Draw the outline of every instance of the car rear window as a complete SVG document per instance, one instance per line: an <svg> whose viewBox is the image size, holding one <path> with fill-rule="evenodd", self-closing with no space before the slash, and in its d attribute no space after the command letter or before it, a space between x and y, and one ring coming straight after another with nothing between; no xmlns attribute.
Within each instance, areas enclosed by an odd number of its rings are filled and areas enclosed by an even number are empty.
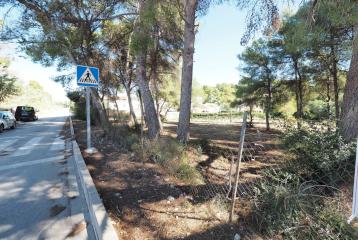
<svg viewBox="0 0 358 240"><path fill-rule="evenodd" d="M33 107L21 106L22 107L17 107L17 110L20 110L30 112L34 111L34 108Z"/></svg>

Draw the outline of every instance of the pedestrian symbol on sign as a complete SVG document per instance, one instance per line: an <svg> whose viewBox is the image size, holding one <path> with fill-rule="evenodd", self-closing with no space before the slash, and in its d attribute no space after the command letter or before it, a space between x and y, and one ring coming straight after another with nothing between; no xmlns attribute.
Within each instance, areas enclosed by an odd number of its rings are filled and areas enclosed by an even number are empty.
<svg viewBox="0 0 358 240"><path fill-rule="evenodd" d="M90 77L90 72L91 71L87 70L85 81L90 81L91 80Z"/></svg>
<svg viewBox="0 0 358 240"><path fill-rule="evenodd" d="M96 87L98 86L99 78L99 73L98 68L85 66L77 66L77 84L80 86L91 86Z"/></svg>

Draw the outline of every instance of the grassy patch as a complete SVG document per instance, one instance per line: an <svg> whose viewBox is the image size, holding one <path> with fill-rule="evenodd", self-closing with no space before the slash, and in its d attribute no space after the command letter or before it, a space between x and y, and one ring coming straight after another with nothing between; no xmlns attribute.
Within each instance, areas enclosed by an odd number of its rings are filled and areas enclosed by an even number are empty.
<svg viewBox="0 0 358 240"><path fill-rule="evenodd" d="M203 182L201 175L195 167L198 160L200 156L200 151L190 146L186 146L180 143L173 139L169 138L161 138L157 140L152 141L145 139L143 145L140 143L136 143L132 145L132 149L136 154L140 158L145 161L153 161L159 164L166 169L169 174L175 177L188 183L194 184L198 184Z"/></svg>

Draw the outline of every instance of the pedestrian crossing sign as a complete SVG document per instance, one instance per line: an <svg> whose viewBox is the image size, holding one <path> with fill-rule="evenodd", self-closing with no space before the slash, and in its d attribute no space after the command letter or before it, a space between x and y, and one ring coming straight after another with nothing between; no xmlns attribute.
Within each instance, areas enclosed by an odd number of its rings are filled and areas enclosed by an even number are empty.
<svg viewBox="0 0 358 240"><path fill-rule="evenodd" d="M84 66L78 65L77 68L77 84L78 86L82 86L97 87L99 82L99 69L95 67Z"/></svg>

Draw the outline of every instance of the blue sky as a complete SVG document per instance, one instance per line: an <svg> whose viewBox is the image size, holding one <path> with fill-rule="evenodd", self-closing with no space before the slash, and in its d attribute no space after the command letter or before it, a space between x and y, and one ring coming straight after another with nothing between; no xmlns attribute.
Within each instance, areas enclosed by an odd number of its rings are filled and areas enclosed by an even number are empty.
<svg viewBox="0 0 358 240"><path fill-rule="evenodd" d="M194 78L202 85L214 85L218 83L238 83L240 76L237 68L239 64L237 57L245 48L239 44L244 33L246 24L245 22L246 12L237 8L234 4L228 3L211 7L206 15L199 18L199 30L196 36L195 52L194 57ZM37 80L48 91L52 93L55 98L61 98L65 96L65 93L59 84L53 82L52 77L59 74L54 67L47 68L43 67L39 64L33 63L30 59L22 57L24 53L17 53L14 45L0 45L0 56L6 55L12 59L11 71L22 81ZM4 11L0 9L0 15L3 15ZM297 5L302 0L295 0ZM284 6L281 10L288 7Z"/></svg>
<svg viewBox="0 0 358 240"><path fill-rule="evenodd" d="M194 77L201 85L213 85L224 82L235 83L239 82L239 73L237 69L238 63L237 55L244 50L244 47L239 44L245 30L245 20L246 14L231 4L225 4L211 7L207 15L199 19L199 30L196 37L194 60Z"/></svg>
<svg viewBox="0 0 358 240"><path fill-rule="evenodd" d="M200 27L196 37L194 61L194 78L202 85L215 85L219 83L232 83L237 84L240 79L240 74L238 70L239 61L237 57L246 47L240 45L240 41L245 31L246 22L245 21L247 12L238 8L233 3L224 3L226 4L212 6L206 16L199 18ZM294 0L293 2L287 1L280 5L281 12L288 10L293 11L297 9L302 0ZM258 32L256 36L261 35Z"/></svg>

